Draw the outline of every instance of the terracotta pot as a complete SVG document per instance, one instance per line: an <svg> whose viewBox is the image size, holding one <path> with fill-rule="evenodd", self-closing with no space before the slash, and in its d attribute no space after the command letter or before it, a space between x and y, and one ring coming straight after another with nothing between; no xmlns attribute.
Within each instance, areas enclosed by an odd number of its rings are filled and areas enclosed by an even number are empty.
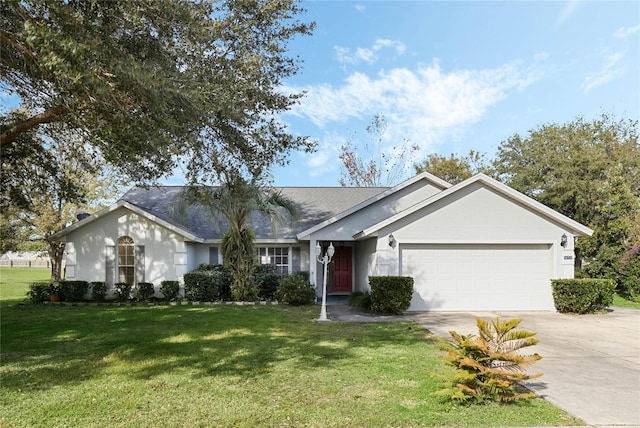
<svg viewBox="0 0 640 428"><path fill-rule="evenodd" d="M51 302L60 302L60 295L56 293L52 293L50 297Z"/></svg>

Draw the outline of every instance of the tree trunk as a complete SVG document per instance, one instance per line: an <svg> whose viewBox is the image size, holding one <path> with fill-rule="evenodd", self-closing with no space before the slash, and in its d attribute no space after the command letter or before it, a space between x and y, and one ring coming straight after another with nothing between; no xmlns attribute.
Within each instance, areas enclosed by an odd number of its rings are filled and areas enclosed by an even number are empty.
<svg viewBox="0 0 640 428"><path fill-rule="evenodd" d="M61 272L62 268L62 262L64 253L65 245L67 245L63 242L48 241L48 252L51 263L51 281L54 282L60 281L62 278Z"/></svg>
<svg viewBox="0 0 640 428"><path fill-rule="evenodd" d="M576 277L582 269L582 256L581 249L577 247L574 250L574 272Z"/></svg>
<svg viewBox="0 0 640 428"><path fill-rule="evenodd" d="M59 120L71 110L66 106L58 106L31 117L17 124L0 134L0 146L4 146L13 142L17 139L19 135L42 124L49 123Z"/></svg>

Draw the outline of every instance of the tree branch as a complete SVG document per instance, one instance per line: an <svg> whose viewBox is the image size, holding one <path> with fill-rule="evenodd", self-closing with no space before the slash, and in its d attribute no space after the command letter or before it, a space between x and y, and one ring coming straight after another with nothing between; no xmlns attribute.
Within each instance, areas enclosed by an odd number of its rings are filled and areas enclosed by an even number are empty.
<svg viewBox="0 0 640 428"><path fill-rule="evenodd" d="M15 141L19 135L44 123L50 123L59 120L71 110L66 106L59 106L31 117L19 123L0 134L0 148Z"/></svg>

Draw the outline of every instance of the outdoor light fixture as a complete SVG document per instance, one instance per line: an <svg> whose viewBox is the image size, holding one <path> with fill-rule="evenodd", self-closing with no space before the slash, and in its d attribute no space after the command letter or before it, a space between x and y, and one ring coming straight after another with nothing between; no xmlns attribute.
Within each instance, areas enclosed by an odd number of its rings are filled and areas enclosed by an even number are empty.
<svg viewBox="0 0 640 428"><path fill-rule="evenodd" d="M327 274L327 266L331 261L331 259L335 253L335 249L331 242L324 256L321 256L322 249L318 241L315 248L317 260L320 263L324 264L323 282L322 301L320 317L316 321L331 321L327 318L326 307L326 296Z"/></svg>
<svg viewBox="0 0 640 428"><path fill-rule="evenodd" d="M568 242L568 240L567 235L563 233L563 235L561 237L561 241L560 243L562 247L566 247Z"/></svg>
<svg viewBox="0 0 640 428"><path fill-rule="evenodd" d="M396 242L394 237L393 234L390 234L388 237L388 243L390 247L394 247Z"/></svg>

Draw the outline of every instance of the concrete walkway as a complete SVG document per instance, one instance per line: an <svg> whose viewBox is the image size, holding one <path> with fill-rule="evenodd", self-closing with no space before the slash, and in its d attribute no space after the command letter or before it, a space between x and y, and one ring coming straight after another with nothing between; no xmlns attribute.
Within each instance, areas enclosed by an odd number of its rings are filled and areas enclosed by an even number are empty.
<svg viewBox="0 0 640 428"><path fill-rule="evenodd" d="M479 317L487 319L504 318L524 318L519 328L535 331L540 343L523 351L527 353L538 353L544 357L531 368L531 372L544 372L543 376L525 385L549 401L592 426L603 427L640 427L640 310L614 307L608 314L588 315L572 315L547 312L482 312L474 313L452 312L432 312L410 313L403 317L385 317L362 314L345 305L335 305L328 308L330 318L337 321L362 322L384 322L404 320L417 322L433 333L446 339L450 338L449 331L453 330L461 334L478 333L474 318Z"/></svg>

